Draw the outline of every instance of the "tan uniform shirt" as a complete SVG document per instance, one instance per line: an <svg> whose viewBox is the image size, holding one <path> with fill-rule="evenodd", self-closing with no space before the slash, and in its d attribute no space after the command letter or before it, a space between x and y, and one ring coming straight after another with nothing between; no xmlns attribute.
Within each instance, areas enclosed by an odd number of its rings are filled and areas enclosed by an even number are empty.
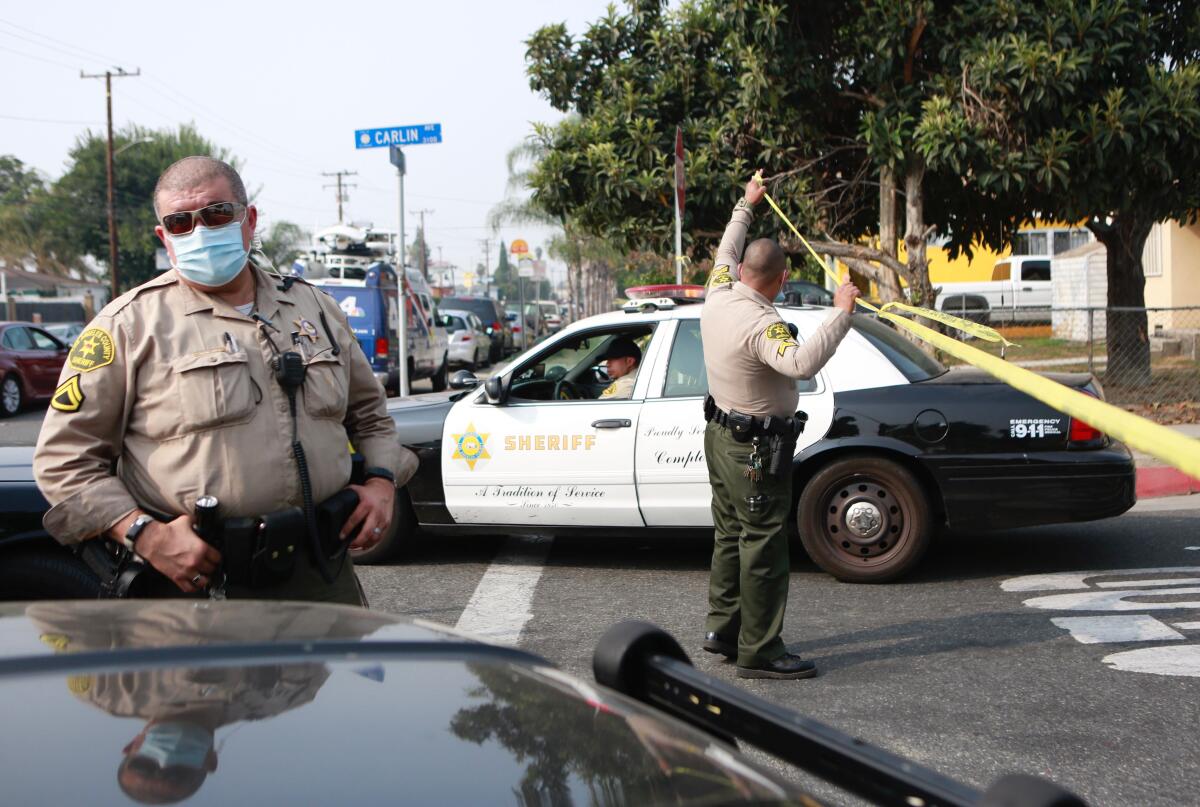
<svg viewBox="0 0 1200 807"><path fill-rule="evenodd" d="M701 332L710 393L719 408L727 412L733 410L756 416L792 416L798 401L795 379L810 379L826 364L849 329L851 316L836 308L813 336L800 345L793 337L771 301L736 279L747 230L754 216L745 201L740 200L725 231L717 252L701 315Z"/></svg>
<svg viewBox="0 0 1200 807"><path fill-rule="evenodd" d="M416 456L400 445L380 387L343 313L329 295L298 280L285 292L278 276L266 272L266 259L256 254L250 262L256 281L256 310L280 330L268 331L224 302L187 286L172 270L107 304L76 341L60 376L60 386L44 421L34 459L35 479L52 507L43 518L46 529L61 542L73 543L102 533L139 506L170 516L192 513L198 496L216 495L222 516L252 516L303 504L293 447L288 396L269 367L275 351L292 349L290 332L300 330L308 352L307 377L297 396L297 434L306 455L314 500L317 504L347 486L350 473L349 438L371 466L388 468L402 485L416 472ZM340 352L336 357L321 318L322 312Z"/></svg>
<svg viewBox="0 0 1200 807"><path fill-rule="evenodd" d="M622 400L631 398L636 381L636 370L623 376L612 382L600 395L600 399L615 399Z"/></svg>

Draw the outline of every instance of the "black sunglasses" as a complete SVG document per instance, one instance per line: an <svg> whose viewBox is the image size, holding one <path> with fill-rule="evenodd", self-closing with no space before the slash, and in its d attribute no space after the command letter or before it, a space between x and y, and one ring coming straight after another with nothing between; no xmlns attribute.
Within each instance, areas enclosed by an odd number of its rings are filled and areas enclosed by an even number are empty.
<svg viewBox="0 0 1200 807"><path fill-rule="evenodd" d="M218 202L196 210L171 213L161 219L162 226L168 234L176 236L185 235L193 231L197 220L205 226L210 228L222 226L240 220L246 210L246 206L236 202Z"/></svg>

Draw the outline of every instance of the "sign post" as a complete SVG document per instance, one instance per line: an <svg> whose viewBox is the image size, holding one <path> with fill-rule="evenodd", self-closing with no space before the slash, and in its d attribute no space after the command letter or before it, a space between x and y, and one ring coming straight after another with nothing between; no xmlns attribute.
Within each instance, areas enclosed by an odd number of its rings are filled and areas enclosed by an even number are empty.
<svg viewBox="0 0 1200 807"><path fill-rule="evenodd" d="M393 144L389 150L390 162L397 167L399 199L398 234L396 248L396 264L398 291L397 308L398 372L399 397L407 397L410 393L410 381L408 376L407 281L404 253L405 233L404 208L404 178L406 170L405 156L400 147Z"/></svg>
<svg viewBox="0 0 1200 807"><path fill-rule="evenodd" d="M401 147L409 145L442 143L441 123L414 125L355 130L355 149L388 147L390 162L397 168L399 214L395 258L398 291L397 322L399 394L402 398L409 395L407 308L408 300L408 287L406 271L404 206L404 178L406 171L405 156Z"/></svg>

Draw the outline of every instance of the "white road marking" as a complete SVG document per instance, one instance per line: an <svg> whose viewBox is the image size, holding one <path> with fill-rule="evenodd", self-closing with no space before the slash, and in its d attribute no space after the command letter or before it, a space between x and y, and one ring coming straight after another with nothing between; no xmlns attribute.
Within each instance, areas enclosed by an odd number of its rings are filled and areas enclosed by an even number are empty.
<svg viewBox="0 0 1200 807"><path fill-rule="evenodd" d="M1191 551L1200 551L1200 546L1189 546L1184 548L1186 549L1184 550Z"/></svg>
<svg viewBox="0 0 1200 807"><path fill-rule="evenodd" d="M1012 592L1058 591L1067 592L1034 597L1023 601L1024 606L1045 610L1109 612L1100 616L1051 617L1052 624L1069 632L1073 639L1083 644L1142 642L1170 643L1110 654L1101 659L1110 669L1170 676L1200 677L1200 642L1176 643L1188 639L1178 631L1200 630L1200 621L1179 621L1168 624L1146 613L1130 614L1120 612L1180 609L1200 609L1200 587L1194 586L1200 579L1183 575L1200 572L1200 566L1065 572L1017 577L1001 582L1002 590ZM1115 580L1093 580L1110 576Z"/></svg>
<svg viewBox="0 0 1200 807"><path fill-rule="evenodd" d="M1064 572L1022 576L1006 580L1000 585L1003 591L1014 592L1084 589L1088 588L1087 579L1102 576L1124 576L1173 573L1200 573L1200 566L1182 566L1138 569L1099 570ZM1132 582L1127 585L1138 585Z"/></svg>
<svg viewBox="0 0 1200 807"><path fill-rule="evenodd" d="M1200 599L1162 602L1128 602L1125 597L1140 597L1200 594L1200 587L1184 587L1149 591L1145 590L1091 591L1052 595L1034 598L1024 601L1024 605L1033 608L1047 610L1087 610L1116 612L1173 609L1185 608L1189 609L1200 608Z"/></svg>
<svg viewBox="0 0 1200 807"><path fill-rule="evenodd" d="M1057 626L1066 630L1079 642L1085 644L1096 644L1122 642L1161 641L1183 640L1185 637L1164 623L1148 615L1123 615L1121 616L1073 617L1052 618L1051 622Z"/></svg>
<svg viewBox="0 0 1200 807"><path fill-rule="evenodd" d="M1166 586L1191 585L1200 584L1200 578L1164 578L1162 579L1142 579L1134 580L1102 581L1095 584L1099 588L1120 588Z"/></svg>
<svg viewBox="0 0 1200 807"><path fill-rule="evenodd" d="M518 643L523 629L533 615L531 608L534 595L552 544L552 538L514 537L507 540L483 576L456 624L456 628L497 643L514 645Z"/></svg>
<svg viewBox="0 0 1200 807"><path fill-rule="evenodd" d="M1144 648L1112 654L1103 658L1103 662L1116 670L1129 671L1171 676L1200 677L1200 644L1190 644Z"/></svg>

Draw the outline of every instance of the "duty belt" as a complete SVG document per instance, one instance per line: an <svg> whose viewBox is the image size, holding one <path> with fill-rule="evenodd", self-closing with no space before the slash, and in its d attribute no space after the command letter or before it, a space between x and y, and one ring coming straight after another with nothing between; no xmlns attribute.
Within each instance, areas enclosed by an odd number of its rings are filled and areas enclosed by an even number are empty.
<svg viewBox="0 0 1200 807"><path fill-rule="evenodd" d="M730 430L738 441L746 442L755 437L778 437L793 440L803 432L807 416L804 412L796 412L794 417L767 416L755 416L733 410L726 412L720 409L710 394L705 400L705 419Z"/></svg>

